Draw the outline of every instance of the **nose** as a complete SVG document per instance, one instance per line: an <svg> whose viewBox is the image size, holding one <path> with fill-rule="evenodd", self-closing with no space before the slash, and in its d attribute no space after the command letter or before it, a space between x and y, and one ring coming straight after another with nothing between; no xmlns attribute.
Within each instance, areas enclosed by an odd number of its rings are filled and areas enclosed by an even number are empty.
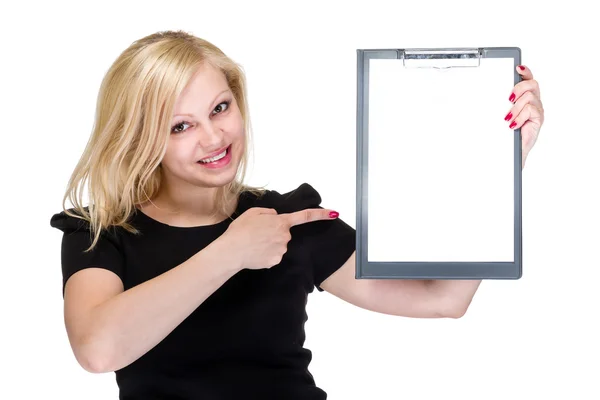
<svg viewBox="0 0 600 400"><path fill-rule="evenodd" d="M202 124L199 130L197 130L198 134L197 140L200 147L204 149L213 149L222 145L224 135L222 129L211 121Z"/></svg>

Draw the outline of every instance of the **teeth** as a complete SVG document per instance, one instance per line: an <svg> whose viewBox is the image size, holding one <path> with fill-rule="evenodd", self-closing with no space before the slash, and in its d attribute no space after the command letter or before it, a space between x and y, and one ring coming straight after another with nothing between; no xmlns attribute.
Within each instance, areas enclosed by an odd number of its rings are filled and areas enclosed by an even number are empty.
<svg viewBox="0 0 600 400"><path fill-rule="evenodd" d="M199 161L202 163L208 163L216 161L221 159L226 155L227 149L218 155L214 157L201 160Z"/></svg>

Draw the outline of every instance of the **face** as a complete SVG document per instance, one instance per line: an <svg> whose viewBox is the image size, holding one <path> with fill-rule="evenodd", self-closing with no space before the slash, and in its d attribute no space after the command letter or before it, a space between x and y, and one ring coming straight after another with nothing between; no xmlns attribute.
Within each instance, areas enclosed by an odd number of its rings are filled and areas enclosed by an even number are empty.
<svg viewBox="0 0 600 400"><path fill-rule="evenodd" d="M170 187L198 187L213 188L225 185L234 179L243 153L245 136L243 120L239 108L222 72L212 66L206 65L201 67L177 100L171 122L171 130L166 152L161 162L165 178Z"/></svg>

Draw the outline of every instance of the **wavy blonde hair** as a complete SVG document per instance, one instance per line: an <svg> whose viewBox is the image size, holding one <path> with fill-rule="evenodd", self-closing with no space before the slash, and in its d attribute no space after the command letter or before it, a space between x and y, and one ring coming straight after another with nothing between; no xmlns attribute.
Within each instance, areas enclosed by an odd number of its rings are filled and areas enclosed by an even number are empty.
<svg viewBox="0 0 600 400"><path fill-rule="evenodd" d="M70 178L62 205L64 212L69 215L89 222L92 244L85 252L94 249L104 228L119 226L134 234L140 233L137 229L127 222L138 204L151 200L158 192L161 185L162 173L161 161L166 151L175 102L197 70L206 63L222 71L239 107L244 123L246 138L241 161L235 179L227 185L218 188L215 196L216 208L212 216L227 212L226 207L232 199L245 190L261 196L265 192L264 188L251 187L244 184L251 147L251 126L247 99L245 75L242 68L214 45L207 41L182 31L161 31L139 39L122 52L105 75L98 94L94 127L85 149ZM82 193L87 180L89 201L88 211L82 204ZM71 212L64 206L69 198L79 216Z"/></svg>

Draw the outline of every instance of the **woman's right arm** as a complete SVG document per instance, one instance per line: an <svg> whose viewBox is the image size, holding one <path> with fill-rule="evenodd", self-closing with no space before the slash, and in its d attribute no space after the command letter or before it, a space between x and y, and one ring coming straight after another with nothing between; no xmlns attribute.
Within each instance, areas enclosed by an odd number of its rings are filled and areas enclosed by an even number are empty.
<svg viewBox="0 0 600 400"><path fill-rule="evenodd" d="M98 373L114 371L129 365L159 343L212 294L240 269L239 262L232 253L226 241L219 238L184 262L165 273L125 291L121 281L115 273L99 268L87 268L75 273L66 283L64 301L64 316L67 333L76 358L86 371Z"/></svg>
<svg viewBox="0 0 600 400"><path fill-rule="evenodd" d="M232 222L224 234L186 261L157 277L124 291L121 281L115 273L99 268L87 268L73 274L67 281L65 287L65 321L70 342L79 363L89 372L106 372L118 370L132 363L160 342L213 293L241 269L257 269L270 268L280 263L291 237L290 228L296 225L334 218L327 209L306 209L291 213L278 214L276 209L253 207L246 211Z"/></svg>

